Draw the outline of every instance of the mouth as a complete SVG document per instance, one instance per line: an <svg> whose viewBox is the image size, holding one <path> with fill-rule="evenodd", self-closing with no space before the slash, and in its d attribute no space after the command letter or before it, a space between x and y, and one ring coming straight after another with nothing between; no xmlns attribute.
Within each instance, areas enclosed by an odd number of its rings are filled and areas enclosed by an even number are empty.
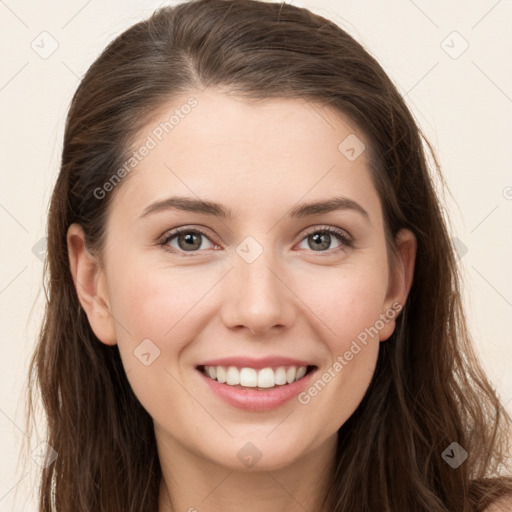
<svg viewBox="0 0 512 512"><path fill-rule="evenodd" d="M317 369L317 365L297 366L290 365L286 366L270 367L258 369L247 367L225 366L215 366L199 365L195 368L209 379L236 389L267 391L275 389L284 388L294 383L303 379Z"/></svg>

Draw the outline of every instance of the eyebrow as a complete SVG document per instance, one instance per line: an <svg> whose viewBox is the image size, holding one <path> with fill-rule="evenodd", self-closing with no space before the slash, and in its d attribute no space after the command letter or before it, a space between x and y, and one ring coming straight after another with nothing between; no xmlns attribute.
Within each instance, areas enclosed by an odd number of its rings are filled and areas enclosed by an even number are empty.
<svg viewBox="0 0 512 512"><path fill-rule="evenodd" d="M143 218L155 213L172 209L209 215L224 219L232 219L234 216L233 211L219 203L210 201L178 196L174 196L153 203L144 209L139 218ZM361 214L367 222L371 223L368 212L357 202L347 197L334 197L329 199L316 202L304 203L295 207L287 214L286 218L302 218L315 215L328 213L339 210L350 210Z"/></svg>

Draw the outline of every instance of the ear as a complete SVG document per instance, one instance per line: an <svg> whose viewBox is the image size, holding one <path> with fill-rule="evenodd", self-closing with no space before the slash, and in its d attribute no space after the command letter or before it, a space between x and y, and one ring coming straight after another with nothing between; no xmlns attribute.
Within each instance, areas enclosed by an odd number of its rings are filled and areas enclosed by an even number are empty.
<svg viewBox="0 0 512 512"><path fill-rule="evenodd" d="M116 340L114 320L110 311L110 306L104 271L96 258L88 252L85 242L85 235L82 228L79 224L74 223L68 229L67 240L70 268L78 298L87 315L89 322L94 333L99 340L108 345L116 345Z"/></svg>
<svg viewBox="0 0 512 512"><path fill-rule="evenodd" d="M399 231L395 238L398 250L399 261L394 273L389 277L388 286L388 290L385 301L383 315L387 315L384 323L384 328L380 330L379 335L380 341L384 341L390 337L394 331L396 323L396 319L404 306L412 285L413 279L417 246L416 238L413 232L404 228Z"/></svg>

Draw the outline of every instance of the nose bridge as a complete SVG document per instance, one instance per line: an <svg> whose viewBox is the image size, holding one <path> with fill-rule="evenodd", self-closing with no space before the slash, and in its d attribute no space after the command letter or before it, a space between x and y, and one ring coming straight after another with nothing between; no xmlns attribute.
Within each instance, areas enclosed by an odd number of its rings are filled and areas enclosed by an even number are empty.
<svg viewBox="0 0 512 512"><path fill-rule="evenodd" d="M259 237L259 240L249 235L237 246L233 269L229 283L229 297L224 305L225 309L225 320L231 327L243 325L248 328L254 333L262 333L275 326L285 326L290 324L293 314L293 306L290 299L291 292L284 283L285 279L279 272L280 265L273 256L275 252L268 244L271 237Z"/></svg>

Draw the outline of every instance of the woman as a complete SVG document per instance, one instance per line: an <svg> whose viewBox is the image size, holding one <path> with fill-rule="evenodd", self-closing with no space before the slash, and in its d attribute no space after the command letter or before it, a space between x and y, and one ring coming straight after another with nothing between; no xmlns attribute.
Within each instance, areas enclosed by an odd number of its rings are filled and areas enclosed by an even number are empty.
<svg viewBox="0 0 512 512"><path fill-rule="evenodd" d="M29 374L39 387L48 419L48 444L59 456L43 470L39 511L227 511L487 511L511 509L512 478L502 471L510 456L508 435L511 422L474 355L461 304L457 264L426 160L425 140L399 93L377 62L353 38L329 20L292 5L230 0L200 0L158 10L149 20L136 24L112 42L88 70L73 98L66 125L61 170L52 196L48 225L48 306Z"/></svg>

